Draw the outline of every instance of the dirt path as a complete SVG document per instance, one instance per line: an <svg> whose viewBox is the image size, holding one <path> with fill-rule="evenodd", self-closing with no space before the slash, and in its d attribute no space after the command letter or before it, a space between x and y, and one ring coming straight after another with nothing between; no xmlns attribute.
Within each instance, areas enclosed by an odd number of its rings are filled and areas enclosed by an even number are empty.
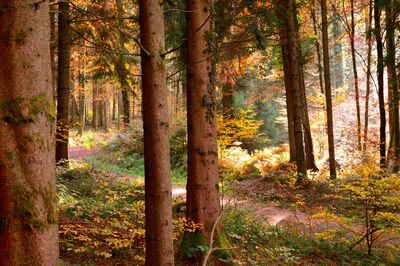
<svg viewBox="0 0 400 266"><path fill-rule="evenodd" d="M81 159L86 156L93 154L97 151L97 148L87 148L83 146L81 147L70 147L69 150L69 155L70 159L76 159L74 160Z"/></svg>

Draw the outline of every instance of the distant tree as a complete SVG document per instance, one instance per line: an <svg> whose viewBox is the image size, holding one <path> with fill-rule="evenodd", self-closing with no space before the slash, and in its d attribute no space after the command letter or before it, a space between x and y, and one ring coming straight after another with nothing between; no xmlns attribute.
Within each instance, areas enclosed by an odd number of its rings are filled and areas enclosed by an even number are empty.
<svg viewBox="0 0 400 266"><path fill-rule="evenodd" d="M139 0L140 16L140 36L142 48L141 54L142 78L142 87L144 142L145 178L145 217L146 239L146 265L150 266L159 265L174 265L174 257L172 231L172 205L170 175L170 165L169 128L168 95L164 57L162 54L165 49L165 41L163 7L162 1L155 1Z"/></svg>
<svg viewBox="0 0 400 266"><path fill-rule="evenodd" d="M59 2L58 29L58 59L57 92L57 117L56 140L56 162L66 162L68 159L68 150L69 128L69 112L70 90L70 25L69 10L70 8L68 0Z"/></svg>
<svg viewBox="0 0 400 266"><path fill-rule="evenodd" d="M1 0L0 28L0 49L1 53L0 76L0 229L0 265L40 265L51 266L59 264L58 256L57 196L55 182L55 118L53 100L53 88L51 70L49 5L47 1Z"/></svg>

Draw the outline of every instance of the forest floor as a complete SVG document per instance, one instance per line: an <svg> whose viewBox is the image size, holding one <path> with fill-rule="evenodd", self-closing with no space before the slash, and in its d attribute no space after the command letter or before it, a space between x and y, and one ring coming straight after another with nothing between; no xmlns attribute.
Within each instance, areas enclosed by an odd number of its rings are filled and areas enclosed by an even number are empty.
<svg viewBox="0 0 400 266"><path fill-rule="evenodd" d="M366 228L358 208L354 208L354 203L345 199L343 193L337 189L341 182L333 183L322 180L312 180L301 186L296 186L292 173L292 166L286 163L282 163L261 174L251 172L228 178L223 183L222 204L224 208L223 223L228 240L231 244L232 256L215 258L230 265L400 265L400 235L390 230L382 230L375 238L372 255L366 255L366 241L358 241L364 238ZM142 265L144 258L144 216L143 159L136 156L126 156L117 148L98 148L94 145L81 145L77 144L69 151L74 159L70 169L59 171L60 233L61 256L65 265ZM191 228L184 218L185 200L186 193L184 171L174 169L172 174L174 206L174 240L177 251L184 231ZM181 254L177 254L177 265L187 265L179 260ZM98 140L91 140L96 143L102 142ZM224 164L223 172L227 170Z"/></svg>

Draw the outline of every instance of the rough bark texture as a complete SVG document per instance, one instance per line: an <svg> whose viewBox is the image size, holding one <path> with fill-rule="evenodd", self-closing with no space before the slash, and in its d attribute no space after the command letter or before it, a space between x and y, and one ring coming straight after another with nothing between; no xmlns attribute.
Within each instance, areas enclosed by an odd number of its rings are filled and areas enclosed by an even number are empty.
<svg viewBox="0 0 400 266"><path fill-rule="evenodd" d="M381 11L382 7L381 6L380 1L375 0L374 13L375 31L374 31L376 39L377 59L377 68L378 90L379 105L380 121L380 141L379 145L380 153L380 164L383 169L385 167L386 153L386 115L385 111L384 90L384 72L383 49L383 45L381 31Z"/></svg>
<svg viewBox="0 0 400 266"><path fill-rule="evenodd" d="M142 52L142 89L144 132L145 178L145 212L146 234L146 265L150 266L159 265L174 265L174 257L172 233L172 205L170 175L170 163L169 156L170 152L169 143L169 122L167 97L168 93L166 81L166 75L164 58L161 54L165 49L165 40L163 10L162 1L153 1L139 0L140 10L140 29L141 43L143 47Z"/></svg>
<svg viewBox="0 0 400 266"><path fill-rule="evenodd" d="M219 197L218 151L217 144L216 112L215 89L214 85L215 71L213 63L211 47L212 27L211 11L210 1L206 0L187 0L187 99L188 143L188 172L187 195L187 210L186 215L188 219L201 225L201 232L209 238L212 227L218 218L221 212Z"/></svg>
<svg viewBox="0 0 400 266"><path fill-rule="evenodd" d="M323 55L324 69L325 91L326 104L327 120L327 132L328 138L329 160L330 178L335 180L336 176L336 172L335 153L334 143L333 120L332 104L331 87L330 71L329 52L328 25L327 14L327 7L326 0L321 0L322 25L323 43Z"/></svg>
<svg viewBox="0 0 400 266"><path fill-rule="evenodd" d="M282 41L286 42L288 65L288 72L285 72L285 76L289 77L293 103L293 118L294 134L296 150L296 160L298 175L298 182L300 182L307 177L306 163L305 158L303 138L303 102L301 94L300 75L300 69L301 65L300 60L300 47L296 27L296 6L294 1L277 0L276 3L277 14L281 21L282 27L280 32Z"/></svg>
<svg viewBox="0 0 400 266"><path fill-rule="evenodd" d="M57 96L57 117L56 140L56 161L59 162L68 160L69 119L69 103L70 97L69 93L70 87L70 53L69 30L69 2L60 2L59 5L58 30L58 63Z"/></svg>
<svg viewBox="0 0 400 266"><path fill-rule="evenodd" d="M0 265L40 265L51 266L58 265L58 249L57 202L55 182L55 141L54 132L55 118L53 100L53 90L51 73L49 8L48 1L41 2L30 0L0 0L0 49L1 53L0 76L0 223Z"/></svg>

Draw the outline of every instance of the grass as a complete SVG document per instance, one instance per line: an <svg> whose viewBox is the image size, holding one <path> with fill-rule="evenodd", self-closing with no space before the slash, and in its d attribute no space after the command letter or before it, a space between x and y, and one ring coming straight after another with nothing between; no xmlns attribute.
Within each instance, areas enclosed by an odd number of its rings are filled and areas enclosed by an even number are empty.
<svg viewBox="0 0 400 266"><path fill-rule="evenodd" d="M105 171L111 172L117 174L123 174L128 175L136 178L137 183L144 183L144 162L142 158L136 161L134 166L129 167L129 168L105 161L92 156L86 158L87 161L94 166ZM171 171L171 181L173 185L178 185L185 186L187 181L187 177L186 170L182 168L172 168Z"/></svg>

